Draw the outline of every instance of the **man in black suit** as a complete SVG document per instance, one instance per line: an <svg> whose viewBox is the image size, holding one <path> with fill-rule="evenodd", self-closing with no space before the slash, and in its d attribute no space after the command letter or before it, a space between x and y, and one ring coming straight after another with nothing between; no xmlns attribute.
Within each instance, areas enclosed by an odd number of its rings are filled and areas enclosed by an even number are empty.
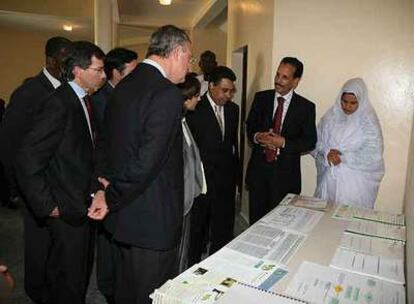
<svg viewBox="0 0 414 304"><path fill-rule="evenodd" d="M248 166L246 176L246 182L249 192L249 218L251 225L272 209L277 206L287 193L301 193L301 179L300 158L302 154L314 149L317 139L315 123L315 104L294 92L301 78L303 71L303 65L298 59L290 57L284 57L277 70L274 82L276 90L269 90L256 93L247 121L247 135L253 146L252 154Z"/></svg>
<svg viewBox="0 0 414 304"><path fill-rule="evenodd" d="M51 93L60 85L62 77L61 64L70 43L68 39L61 37L52 37L47 42L45 48L45 67L34 77L29 78L12 93L0 129L0 142L2 142L2 149L0 149L0 158L4 166L6 177L10 191L11 199L8 206L13 207L15 199L19 196L17 184L15 178L15 170L13 164L17 149L23 136L30 128L32 119L41 100Z"/></svg>
<svg viewBox="0 0 414 304"><path fill-rule="evenodd" d="M43 253L47 252L46 263L40 266L45 277L47 290L41 290L44 286L38 286L38 293L43 292L42 297L38 302L52 304L84 304L87 287L91 245L91 231L87 216L87 209L90 202L90 189L93 170L93 122L90 113L90 101L87 97L94 92L103 84L105 77L103 63L104 53L91 42L73 42L65 64L66 76L69 82L62 85L43 101L31 127L21 143L16 160L16 171L18 180L28 211L46 227L47 235L40 235L39 240L35 234L26 235L32 237L38 248L32 248L34 255L38 249Z"/></svg>
<svg viewBox="0 0 414 304"><path fill-rule="evenodd" d="M205 172L207 184L207 193L196 198L192 209L190 235L189 260L189 266L200 261L205 241L205 236L210 234L210 254L216 252L233 238L236 186L238 171L238 139L239 107L231 101L235 92L234 82L236 77L232 70L224 66L214 68L210 75L208 92L204 95L194 111L188 115L188 124L199 149Z"/></svg>
<svg viewBox="0 0 414 304"><path fill-rule="evenodd" d="M149 296L156 288L175 275L177 270L177 246L180 240L183 212L183 160L181 118L184 99L181 92L175 85L183 81L188 70L191 57L190 39L184 31L169 24L160 28L152 34L146 58L134 71L119 83L115 89L113 98L108 106L106 129L105 134L108 159L107 176L110 183L104 191L97 191L88 215L94 219L101 219L106 215L108 206L110 212L105 224L111 231L120 253L116 264L115 287L115 300L116 304L151 303Z"/></svg>
<svg viewBox="0 0 414 304"><path fill-rule="evenodd" d="M137 52L123 48L115 48L108 52L105 57L104 63L105 69L105 73L108 79L104 86L91 97L92 101L96 135L97 142L96 147L96 157L95 159L97 163L95 175L100 176L98 164L103 161L100 159L105 157L103 143L104 137L103 132L105 123L104 120L107 105L111 98L115 87L120 81L134 70L137 64ZM113 294L113 287L115 267L115 255L116 253L115 246L111 240L111 236L106 230L100 222L97 228L96 252L96 271L98 288L105 297L108 303L114 303Z"/></svg>
<svg viewBox="0 0 414 304"><path fill-rule="evenodd" d="M26 81L13 92L6 110L0 129L0 141L2 145L0 152L1 161L5 168L6 176L12 192L14 196L18 194L15 173L15 157L24 136L31 128L34 117L42 105L42 100L52 93L61 84L62 74L62 60L66 55L71 43L68 39L61 37L52 37L47 42L45 48L45 55L46 57L45 66L39 74L32 78ZM24 215L25 265L25 291L32 300L36 302L42 302L47 291L45 267L48 247L38 245L50 243L48 230L43 219L36 218L33 213L25 208Z"/></svg>

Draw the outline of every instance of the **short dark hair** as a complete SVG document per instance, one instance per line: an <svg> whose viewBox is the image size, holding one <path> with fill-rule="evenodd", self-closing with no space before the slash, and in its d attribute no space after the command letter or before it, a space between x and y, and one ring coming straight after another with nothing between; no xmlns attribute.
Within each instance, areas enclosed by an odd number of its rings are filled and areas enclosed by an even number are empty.
<svg viewBox="0 0 414 304"><path fill-rule="evenodd" d="M165 25L156 30L151 36L149 46L147 52L146 57L153 55L155 55L166 58L177 46L184 46L191 41L189 37L185 31L175 26L171 25Z"/></svg>
<svg viewBox="0 0 414 304"><path fill-rule="evenodd" d="M229 68L225 66L218 66L212 71L210 75L209 82L215 84L213 85L217 85L222 79L228 79L234 82L235 80L236 82L236 76L233 71Z"/></svg>
<svg viewBox="0 0 414 304"><path fill-rule="evenodd" d="M295 67L294 78L301 78L303 74L303 68L304 70L303 64L301 61L294 57L285 57L281 60L280 64L288 64L294 67L294 69Z"/></svg>
<svg viewBox="0 0 414 304"><path fill-rule="evenodd" d="M45 47L45 56L48 57L57 58L60 56L63 49L68 49L70 46L72 42L68 39L63 37L57 36L56 36L47 40Z"/></svg>
<svg viewBox="0 0 414 304"><path fill-rule="evenodd" d="M117 69L120 73L125 69L125 65L130 62L138 59L138 56L136 52L125 48L121 48L119 47L113 49L106 54L104 62L104 67L105 73L108 79L111 79L113 75L113 69Z"/></svg>
<svg viewBox="0 0 414 304"><path fill-rule="evenodd" d="M184 82L177 85L181 90L182 94L184 95L185 99L189 99L194 97L195 96L200 94L200 91L201 85L199 81L196 77L194 73L190 73L186 75L185 80Z"/></svg>
<svg viewBox="0 0 414 304"><path fill-rule="evenodd" d="M104 52L100 48L94 44L90 42L86 41L77 41L73 42L71 46L67 56L64 62L64 70L65 78L69 81L73 80L74 76L72 72L76 65L82 69L87 69L91 64L91 60L93 56L100 60L104 60L105 56Z"/></svg>
<svg viewBox="0 0 414 304"><path fill-rule="evenodd" d="M200 56L200 61L207 61L214 62L216 61L216 57L215 53L209 50L207 50L203 52Z"/></svg>

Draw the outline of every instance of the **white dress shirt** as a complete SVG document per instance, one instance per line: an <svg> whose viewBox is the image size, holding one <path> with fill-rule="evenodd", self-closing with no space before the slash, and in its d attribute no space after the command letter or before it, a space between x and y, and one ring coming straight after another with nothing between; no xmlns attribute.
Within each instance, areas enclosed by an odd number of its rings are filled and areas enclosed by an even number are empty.
<svg viewBox="0 0 414 304"><path fill-rule="evenodd" d="M43 73L51 83L54 88L56 89L57 88L61 85L61 82L50 74L45 67L44 69L43 67Z"/></svg>
<svg viewBox="0 0 414 304"><path fill-rule="evenodd" d="M84 112L87 122L89 129L92 142L94 142L93 134L92 132L91 123L89 118L89 114L83 99L87 94L84 90L83 88L82 88L77 84L73 81L68 82L68 83L72 88L75 92L78 97L80 103L84 111Z"/></svg>
<svg viewBox="0 0 414 304"><path fill-rule="evenodd" d="M214 113L215 113L217 120L220 119L221 119L222 131L222 137L224 140L225 131L225 127L224 110L224 106L220 106L215 103L208 92L207 95L207 97L212 108ZM220 126L220 122L218 120L218 122ZM217 117L218 116L220 117Z"/></svg>

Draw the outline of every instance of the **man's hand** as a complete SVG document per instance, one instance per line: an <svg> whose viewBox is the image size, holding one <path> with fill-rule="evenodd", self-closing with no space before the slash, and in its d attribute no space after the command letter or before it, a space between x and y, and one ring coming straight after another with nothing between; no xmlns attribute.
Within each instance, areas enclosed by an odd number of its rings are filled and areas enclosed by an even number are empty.
<svg viewBox="0 0 414 304"><path fill-rule="evenodd" d="M49 215L49 217L55 218L59 218L60 217L60 213L58 207L55 207Z"/></svg>
<svg viewBox="0 0 414 304"><path fill-rule="evenodd" d="M256 133L256 137L255 138L258 143L263 147L267 149L270 149L275 150L284 146L285 142L285 138L279 135L272 132L273 131L270 131L266 132L262 132Z"/></svg>
<svg viewBox="0 0 414 304"><path fill-rule="evenodd" d="M89 209L88 210L88 217L95 220L101 220L105 218L109 211L106 202L105 196L105 192L101 190L99 190L94 196L92 203Z"/></svg>
<svg viewBox="0 0 414 304"><path fill-rule="evenodd" d="M341 157L339 157L343 154L338 150L334 149L332 149L328 152L327 157L327 162L335 166L339 165L341 162Z"/></svg>

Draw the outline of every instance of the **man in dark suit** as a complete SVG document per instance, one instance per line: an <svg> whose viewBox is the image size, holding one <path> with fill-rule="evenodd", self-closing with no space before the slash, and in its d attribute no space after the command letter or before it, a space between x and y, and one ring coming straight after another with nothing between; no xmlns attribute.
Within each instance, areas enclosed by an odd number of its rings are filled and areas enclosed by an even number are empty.
<svg viewBox="0 0 414 304"><path fill-rule="evenodd" d="M92 101L97 143L96 144L96 162L97 162L95 175L100 177L99 168L99 163L105 158L103 145L104 135L102 134L104 129L104 118L108 102L110 102L114 89L120 81L134 70L137 64L137 52L123 48L115 48L107 53L104 61L105 73L108 79L104 86L91 97ZM98 288L105 297L109 304L114 303L113 294L113 288L115 268L115 257L116 251L110 235L100 222L97 228L96 252L96 271Z"/></svg>
<svg viewBox="0 0 414 304"><path fill-rule="evenodd" d="M196 198L192 209L190 235L189 260L189 266L200 261L205 241L205 236L210 234L210 253L216 252L233 238L236 186L238 171L238 139L239 107L231 101L235 92L234 82L236 77L232 70L224 66L214 68L210 75L208 92L204 95L194 111L188 115L188 124L199 149L205 172L207 184L207 193Z"/></svg>
<svg viewBox="0 0 414 304"><path fill-rule="evenodd" d="M30 129L32 119L41 100L51 93L60 85L61 79L61 64L70 43L68 39L61 37L52 37L47 42L45 48L45 66L39 74L24 81L12 94L1 125L0 132L0 142L2 142L2 149L0 149L0 157L5 169L6 177L10 191L11 199L8 205L13 207L15 199L19 196L18 189L15 178L15 170L13 164L14 159L21 140L26 132Z"/></svg>
<svg viewBox="0 0 414 304"><path fill-rule="evenodd" d="M110 183L104 191L97 191L88 215L94 219L101 219L106 215L108 206L110 212L105 224L111 231L120 253L116 264L115 287L115 300L116 304L151 303L149 296L156 288L175 275L177 270L177 246L180 240L183 212L183 160L181 119L184 99L180 90L174 85L183 81L188 70L191 57L190 41L188 35L182 30L170 25L160 28L152 34L146 58L134 71L119 83L115 89L113 98L108 106L106 135L108 162L108 176Z"/></svg>
<svg viewBox="0 0 414 304"><path fill-rule="evenodd" d="M315 104L294 92L301 78L303 71L303 65L297 58L285 57L281 62L277 70L274 82L276 90L269 90L256 93L247 121L247 135L253 146L252 154L248 166L246 176L246 182L249 192L249 218L251 225L272 209L277 206L287 193L301 193L301 179L300 158L302 154L314 149L317 139L315 123Z"/></svg>
<svg viewBox="0 0 414 304"><path fill-rule="evenodd" d="M66 55L71 43L68 39L61 37L52 37L47 42L45 48L45 55L46 57L45 66L38 75L26 81L13 92L6 110L0 129L0 141L2 145L0 152L1 161L4 166L7 179L13 196L18 195L15 173L15 157L25 134L31 129L33 120L42 105L41 101L53 92L61 84L62 74L62 60ZM43 219L36 218L29 210L25 209L24 216L25 264L25 288L26 292L31 299L36 302L42 302L47 291L45 267L48 247L38 245L50 243L48 230Z"/></svg>
<svg viewBox="0 0 414 304"><path fill-rule="evenodd" d="M103 84L105 77L103 63L104 53L91 42L73 42L65 64L66 76L69 82L62 85L43 101L31 127L21 143L16 160L16 171L18 180L28 211L46 227L47 235L39 235L30 234L25 237L32 237L38 248L32 248L33 254L38 255L37 250L47 254L46 263L40 266L45 277L47 290L42 290L43 286L38 286L38 293L43 292L42 298L36 302L52 304L84 304L87 287L91 245L91 233L87 215L87 208L90 201L90 189L93 170L93 122L90 113L88 96L94 92Z"/></svg>

